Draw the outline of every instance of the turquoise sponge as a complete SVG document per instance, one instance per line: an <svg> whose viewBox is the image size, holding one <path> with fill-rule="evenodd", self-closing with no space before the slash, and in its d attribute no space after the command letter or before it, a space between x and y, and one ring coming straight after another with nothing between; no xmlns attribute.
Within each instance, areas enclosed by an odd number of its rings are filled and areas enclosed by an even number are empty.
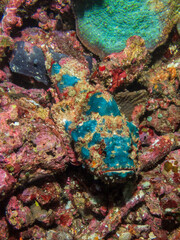
<svg viewBox="0 0 180 240"><path fill-rule="evenodd" d="M128 38L134 35L137 35L141 37L145 40L145 44L147 48L152 49L167 36L167 31L169 31L173 24L171 18L175 19L174 1L166 0L157 1L153 0L112 0L74 0L74 11L76 16L77 32L79 37L86 47L96 54L103 56L115 52L119 52L124 49Z"/></svg>

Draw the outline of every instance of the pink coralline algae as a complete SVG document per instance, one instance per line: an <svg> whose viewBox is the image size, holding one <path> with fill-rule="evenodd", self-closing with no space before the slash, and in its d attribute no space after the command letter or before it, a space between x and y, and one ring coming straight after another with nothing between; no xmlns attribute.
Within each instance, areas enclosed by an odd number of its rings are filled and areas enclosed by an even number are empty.
<svg viewBox="0 0 180 240"><path fill-rule="evenodd" d="M43 108L36 100L40 100L45 92L41 91L34 94L30 91L25 91L25 89L16 87L15 85L9 84L9 92L6 94L5 92L7 88L5 83L0 86L1 96L1 117L0 115L1 123L1 143L0 147L1 159L0 163L1 169L2 179L5 178L2 182L1 192L2 196L4 191L10 190L13 185L13 182L18 182L18 186L22 182L29 182L47 175L48 176L53 174L57 171L63 171L66 167L66 163L70 160L66 153L69 151L72 159L73 157L71 147L65 146L61 137L59 132L55 128L51 119L49 119L49 111L47 107ZM7 186L5 185L6 181L9 182ZM29 97L29 96L34 97L34 99ZM6 173L7 170L10 173Z"/></svg>
<svg viewBox="0 0 180 240"><path fill-rule="evenodd" d="M3 217L0 221L0 230L1 228L0 235L0 239L3 239L8 240L9 238L8 225L6 219Z"/></svg>
<svg viewBox="0 0 180 240"><path fill-rule="evenodd" d="M23 25L23 21L21 17L19 17L17 13L20 7L23 5L26 7L34 5L37 1L38 0L9 0L6 6L4 16L2 20L2 29L5 35L10 35L11 32L13 28L17 27L21 27Z"/></svg>
<svg viewBox="0 0 180 240"><path fill-rule="evenodd" d="M19 16L18 17L18 12L23 10L20 10L20 7L24 6L24 9L31 7L32 7L39 1L37 0L9 0L7 4L5 9L5 13L3 18L2 21L2 29L5 35L10 35L11 31L15 28L17 27L18 28L22 26L23 24L23 18ZM39 21L39 27L41 27L46 30L55 30L58 19L55 19L53 14L49 17L46 12L42 10L41 11L40 7L36 14L32 15L32 19L35 19ZM67 0L58 1L60 0L55 0L49 5L52 10L60 12L60 13L69 12L70 8L70 2L71 1Z"/></svg>
<svg viewBox="0 0 180 240"><path fill-rule="evenodd" d="M180 136L171 133L171 134L164 135L159 137L152 137L150 146L149 146L146 151L144 147L142 155L140 152L139 157L139 161L140 169L149 168L147 167L152 167L152 164L155 164L161 159L165 156L172 150L179 146Z"/></svg>
<svg viewBox="0 0 180 240"><path fill-rule="evenodd" d="M147 112L147 116L141 124L146 125L153 128L158 132L160 132L164 134L170 132L174 132L178 129L180 121L180 106L178 88L179 90L179 69L167 64L162 64L161 68L158 66L155 70L153 69L144 74L144 75L141 79L146 86L151 97L149 99L146 104L145 108Z"/></svg>
<svg viewBox="0 0 180 240"><path fill-rule="evenodd" d="M11 240L41 239L46 240L146 240L180 240L179 218L180 150L180 112L179 83L180 78L179 45L180 36L175 25L166 43L153 51L147 50L142 36L127 36L125 49L112 53L100 59L86 49L77 37L71 1L65 0L40 1L36 0L25 0L7 1L3 0L0 10L2 18L0 25L0 207L0 239ZM93 3L96 8L101 8L101 4ZM160 8L163 1L157 1Z"/></svg>
<svg viewBox="0 0 180 240"><path fill-rule="evenodd" d="M56 25L58 20L56 20L51 18L46 14L48 13L40 9L37 9L37 12L31 17L34 19L38 21L38 26L43 29L46 30L54 30L56 29Z"/></svg>
<svg viewBox="0 0 180 240"><path fill-rule="evenodd" d="M2 169L0 169L0 193L2 196L6 196L8 192L10 192L13 188L13 187L17 181L16 180L9 172ZM0 157L2 162L3 159L3 156Z"/></svg>
<svg viewBox="0 0 180 240"><path fill-rule="evenodd" d="M14 226L15 229L19 229L27 226L30 224L32 224L34 219L33 220L32 214L30 210L27 206L25 207L24 208L22 204L14 195L10 200L7 206L6 211L6 217L10 224Z"/></svg>
<svg viewBox="0 0 180 240"><path fill-rule="evenodd" d="M148 53L143 39L137 36L133 36L128 39L126 43L126 46L124 50L118 53L113 53L105 57L103 61L99 64L99 66L98 70L94 72L92 76L93 80L97 78L97 81L101 80L102 82L105 86L110 92L115 92L118 88L122 88L132 83L142 70L147 63L148 61Z"/></svg>
<svg viewBox="0 0 180 240"><path fill-rule="evenodd" d="M12 38L8 36L5 36L0 34L0 62L2 61L5 56L6 58L6 55L7 49L12 50L14 46L14 43Z"/></svg>
<svg viewBox="0 0 180 240"><path fill-rule="evenodd" d="M0 81L3 81L7 79L7 76L5 72L1 70L0 71Z"/></svg>
<svg viewBox="0 0 180 240"><path fill-rule="evenodd" d="M40 187L42 188L37 188L36 186L29 188L28 188L24 191L23 192L20 197L21 200L26 203L31 202L35 199L42 205L44 205L53 201L58 201L59 196L61 192L61 190L60 186L56 183L45 183L45 184Z"/></svg>
<svg viewBox="0 0 180 240"><path fill-rule="evenodd" d="M70 9L70 0L53 0L51 4L51 9L58 11L57 10L61 12L62 13L68 12Z"/></svg>
<svg viewBox="0 0 180 240"><path fill-rule="evenodd" d="M152 120L148 121L148 119L145 121L147 121L147 125L154 128L156 131L164 133L168 133L170 131L176 131L180 122L180 107L174 104L170 104L166 109L160 109L162 108L157 109L154 113L151 114Z"/></svg>
<svg viewBox="0 0 180 240"><path fill-rule="evenodd" d="M178 148L177 150L171 151L167 156L165 159L166 160L162 163L161 170L162 173L166 179L166 181L170 183L171 184L178 186L180 183L180 177L179 173L180 169L180 163L179 161L180 151Z"/></svg>
<svg viewBox="0 0 180 240"><path fill-rule="evenodd" d="M21 27L22 25L22 19L16 15L18 8L26 1L24 0L19 0L15 1L9 1L7 5L6 4L5 15L3 18L2 23L2 28L5 34L9 35L13 27Z"/></svg>

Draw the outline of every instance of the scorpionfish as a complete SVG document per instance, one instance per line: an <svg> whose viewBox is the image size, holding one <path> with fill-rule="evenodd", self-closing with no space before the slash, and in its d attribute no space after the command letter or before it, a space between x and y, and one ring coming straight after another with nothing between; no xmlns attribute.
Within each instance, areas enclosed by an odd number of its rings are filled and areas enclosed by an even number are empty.
<svg viewBox="0 0 180 240"><path fill-rule="evenodd" d="M108 183L113 182L123 182L132 177L135 176L137 167L137 153L139 140L138 129L133 123L128 121L124 115L120 110L116 102L110 93L106 91L103 87L99 85L93 86L88 82L89 68L72 57L63 57L58 61L54 61L50 54L46 59L46 67L55 86L60 96L60 101L52 106L52 116L58 127L64 130L70 137L73 143L75 151L83 167L87 168L90 173Z"/></svg>

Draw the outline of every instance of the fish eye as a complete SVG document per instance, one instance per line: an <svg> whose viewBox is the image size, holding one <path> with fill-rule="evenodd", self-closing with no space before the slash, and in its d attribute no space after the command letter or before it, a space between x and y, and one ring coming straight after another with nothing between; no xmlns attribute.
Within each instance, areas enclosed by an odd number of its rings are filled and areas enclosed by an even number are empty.
<svg viewBox="0 0 180 240"><path fill-rule="evenodd" d="M33 61L34 66L36 66L37 68L38 60L39 59L34 59L34 63Z"/></svg>

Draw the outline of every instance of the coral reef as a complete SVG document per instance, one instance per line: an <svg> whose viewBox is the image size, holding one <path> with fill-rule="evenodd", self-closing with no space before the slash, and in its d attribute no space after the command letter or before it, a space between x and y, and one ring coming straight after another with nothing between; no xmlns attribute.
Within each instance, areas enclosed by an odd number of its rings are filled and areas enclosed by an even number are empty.
<svg viewBox="0 0 180 240"><path fill-rule="evenodd" d="M180 239L179 218L180 201L179 197L180 169L180 97L179 92L180 70L179 49L180 51L179 21L176 26L178 7L176 1L144 1L141 5L141 14L138 13L140 2L136 1L118 1L93 1L79 0L75 1L61 0L44 1L36 0L11 0L2 2L0 9L1 16L0 29L0 207L0 239L9 240L43 239L82 240L116 240L120 239L133 240L173 240ZM97 44L84 41L86 34L82 39L79 21L80 17L77 12L81 3L82 11L87 2L91 5L92 18L95 9L112 15L106 28L103 21L96 20L99 25L95 28L92 23L91 30L98 31L94 37L105 36L105 48ZM115 19L120 8L125 10L116 19L121 23L133 13L133 18L127 20L128 27L121 29L121 35L110 21ZM107 55L111 38L121 42L120 50ZM134 25L139 32L130 31ZM104 31L110 27L108 35L104 35ZM89 31L88 24L84 28ZM90 53L86 47L92 50ZM110 31L115 29L116 33ZM83 42L78 39L77 34Z"/></svg>

